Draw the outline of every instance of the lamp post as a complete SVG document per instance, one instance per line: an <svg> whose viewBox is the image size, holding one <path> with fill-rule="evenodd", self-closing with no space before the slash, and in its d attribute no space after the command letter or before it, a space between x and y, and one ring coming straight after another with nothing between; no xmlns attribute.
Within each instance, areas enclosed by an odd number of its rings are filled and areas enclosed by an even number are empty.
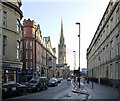
<svg viewBox="0 0 120 101"><path fill-rule="evenodd" d="M37 25L35 31L35 71L36 69L36 39L37 41L36 36L39 25Z"/></svg>
<svg viewBox="0 0 120 101"><path fill-rule="evenodd" d="M75 81L75 72L76 62L75 58L76 54L75 56L76 51L72 51L74 52L74 83Z"/></svg>
<svg viewBox="0 0 120 101"><path fill-rule="evenodd" d="M76 25L79 25L79 36L78 34L79 40L79 66L78 70L80 71L80 23L78 22L77 21ZM79 83L79 87L80 89L80 85Z"/></svg>

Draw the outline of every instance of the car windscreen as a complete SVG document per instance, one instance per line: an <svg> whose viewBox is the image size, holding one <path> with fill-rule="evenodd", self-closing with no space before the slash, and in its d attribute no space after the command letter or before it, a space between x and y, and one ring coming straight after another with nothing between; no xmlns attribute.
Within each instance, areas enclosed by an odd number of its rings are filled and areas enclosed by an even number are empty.
<svg viewBox="0 0 120 101"><path fill-rule="evenodd" d="M39 81L37 80L30 80L29 83L37 83Z"/></svg>

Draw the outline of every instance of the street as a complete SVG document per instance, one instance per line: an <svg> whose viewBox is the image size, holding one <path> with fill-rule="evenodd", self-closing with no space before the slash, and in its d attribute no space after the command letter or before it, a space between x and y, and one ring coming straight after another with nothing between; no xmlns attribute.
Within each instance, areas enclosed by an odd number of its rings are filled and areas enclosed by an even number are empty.
<svg viewBox="0 0 120 101"><path fill-rule="evenodd" d="M94 83L94 87L92 90L91 86L92 88L92 84L91 82L89 83L85 83L85 85L82 81L79 89L79 83L77 81L73 82L73 78L71 81L63 80L60 84L59 82L58 86L52 87L48 87L48 89L47 90L43 90L38 92L28 92L22 96L16 96L8 98L3 99L2 101L12 101L17 100L17 101L21 100L25 101L32 100L56 100L58 101L66 99L71 99L72 101L83 100L85 101L93 99L118 99L119 101L118 93L119 93L117 89L107 86L96 83ZM103 92L104 89L104 94Z"/></svg>
<svg viewBox="0 0 120 101"><path fill-rule="evenodd" d="M73 89L73 86L71 81L64 80L59 84L57 85L59 86L53 87L48 87L48 89L47 90L43 90L38 92L28 92L22 96L16 96L4 99L2 100L7 100L11 101L15 99L15 100L22 99L34 99L32 100L37 99L56 99L62 96L63 96L68 93Z"/></svg>

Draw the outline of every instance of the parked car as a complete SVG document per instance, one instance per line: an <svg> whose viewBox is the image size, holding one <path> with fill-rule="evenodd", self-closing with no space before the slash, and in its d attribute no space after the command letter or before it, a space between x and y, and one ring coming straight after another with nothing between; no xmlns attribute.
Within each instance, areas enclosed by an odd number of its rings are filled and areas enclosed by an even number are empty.
<svg viewBox="0 0 120 101"><path fill-rule="evenodd" d="M33 78L26 84L27 86L27 91L39 91L43 89L47 89L48 87L47 78L45 77L36 77L38 78Z"/></svg>
<svg viewBox="0 0 120 101"><path fill-rule="evenodd" d="M48 86L54 86L54 87L58 85L58 80L55 78L50 78L48 82Z"/></svg>
<svg viewBox="0 0 120 101"><path fill-rule="evenodd" d="M2 97L4 97L14 95L21 95L25 93L26 91L27 86L26 88L26 86L19 83L13 82L15 81L9 81L11 82L3 83L2 86Z"/></svg>
<svg viewBox="0 0 120 101"><path fill-rule="evenodd" d="M69 77L68 76L67 81L71 81L71 78Z"/></svg>
<svg viewBox="0 0 120 101"><path fill-rule="evenodd" d="M64 79L62 78L58 78L57 77L58 83L62 83L60 82Z"/></svg>

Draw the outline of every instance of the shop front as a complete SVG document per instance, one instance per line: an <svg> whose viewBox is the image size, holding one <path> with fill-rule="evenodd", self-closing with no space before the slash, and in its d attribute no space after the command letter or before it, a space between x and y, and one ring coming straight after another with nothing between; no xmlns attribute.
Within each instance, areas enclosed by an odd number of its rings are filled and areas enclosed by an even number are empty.
<svg viewBox="0 0 120 101"><path fill-rule="evenodd" d="M34 69L26 69L25 72L26 77L26 81L30 81L28 80L33 79L31 78L35 75L33 74L37 71Z"/></svg>
<svg viewBox="0 0 120 101"><path fill-rule="evenodd" d="M21 78L22 80L21 75L21 69L20 68L10 67L3 67L2 70L2 81L3 83L11 81L20 82L21 82Z"/></svg>

